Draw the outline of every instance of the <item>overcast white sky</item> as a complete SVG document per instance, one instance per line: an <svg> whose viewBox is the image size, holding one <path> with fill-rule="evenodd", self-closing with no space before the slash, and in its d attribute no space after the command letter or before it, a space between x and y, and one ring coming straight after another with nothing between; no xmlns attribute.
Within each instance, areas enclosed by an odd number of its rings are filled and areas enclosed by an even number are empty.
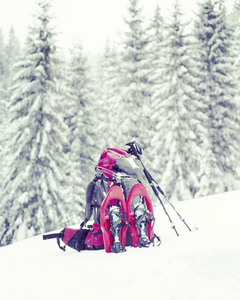
<svg viewBox="0 0 240 300"><path fill-rule="evenodd" d="M94 53L100 52L106 43L106 39L113 40L119 31L120 32L123 25L123 16L126 16L128 0L52 0L53 5L53 9L56 13L56 19L58 35L61 39L61 46L68 48L68 44L72 42L74 38L80 39L85 50ZM36 4L36 0L0 0L0 30L2 27L5 38L7 38L11 24L14 28L16 34L20 40L24 42L28 26L32 24L32 15L35 10ZM163 14L167 14L172 8L174 0L140 0L140 6L144 9L143 13L148 17L152 16L157 2L159 4ZM196 3L204 0L179 0L182 4L184 11L187 16L196 10ZM226 0L230 6L235 0Z"/></svg>

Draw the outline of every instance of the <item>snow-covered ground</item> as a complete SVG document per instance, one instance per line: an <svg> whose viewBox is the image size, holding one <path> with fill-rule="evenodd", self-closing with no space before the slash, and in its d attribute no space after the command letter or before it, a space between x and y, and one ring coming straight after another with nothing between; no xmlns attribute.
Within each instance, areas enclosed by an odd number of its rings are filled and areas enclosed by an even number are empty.
<svg viewBox="0 0 240 300"><path fill-rule="evenodd" d="M127 248L127 252L119 254L107 254L104 250L96 251L84 251L79 253L69 248L64 252L59 249L55 240L42 241L42 235L28 239L0 249L0 300L75 299L138 299L187 300L240 300L240 190L174 204L191 228L197 226L199 230L190 232L167 204L166 206L180 234L179 238L170 227L170 224L160 205L155 210L156 223L155 232L162 237L162 246L145 249Z"/></svg>

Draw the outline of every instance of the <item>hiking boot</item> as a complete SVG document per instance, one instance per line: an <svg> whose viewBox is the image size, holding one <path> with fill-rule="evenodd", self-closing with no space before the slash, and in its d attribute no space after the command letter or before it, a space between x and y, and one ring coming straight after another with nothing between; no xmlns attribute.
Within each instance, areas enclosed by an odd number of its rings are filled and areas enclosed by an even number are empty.
<svg viewBox="0 0 240 300"><path fill-rule="evenodd" d="M142 247L149 247L150 246L150 242L148 237L147 236L143 236L139 238L138 246L141 248Z"/></svg>
<svg viewBox="0 0 240 300"><path fill-rule="evenodd" d="M119 242L113 242L113 243L111 247L111 252L116 253L124 252L126 251L124 246Z"/></svg>
<svg viewBox="0 0 240 300"><path fill-rule="evenodd" d="M125 251L125 247L121 244L120 237L120 231L121 233L123 215L122 215L120 207L114 206L111 210L109 215L110 221L110 229L112 233L113 241L111 248L111 251L115 253L117 253Z"/></svg>
<svg viewBox="0 0 240 300"><path fill-rule="evenodd" d="M150 241L148 237L147 230L147 224L153 220L155 219L147 212L146 208L143 203L139 203L134 209L135 225L137 228L138 232L140 236L139 241L138 243L139 247L149 247L151 242Z"/></svg>

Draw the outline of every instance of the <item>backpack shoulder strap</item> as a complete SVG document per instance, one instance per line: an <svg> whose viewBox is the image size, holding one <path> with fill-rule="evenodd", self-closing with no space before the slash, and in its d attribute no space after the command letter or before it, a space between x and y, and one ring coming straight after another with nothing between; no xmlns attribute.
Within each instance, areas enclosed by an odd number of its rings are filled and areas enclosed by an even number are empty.
<svg viewBox="0 0 240 300"><path fill-rule="evenodd" d="M51 239L55 238L57 239L57 243L60 249L64 251L65 251L65 246L61 246L60 241L60 239L62 239L64 235L64 230L63 230L59 233L55 233L51 234L43 235L43 240Z"/></svg>
<svg viewBox="0 0 240 300"><path fill-rule="evenodd" d="M62 233L53 233L55 234L51 234L43 235L43 240L51 239L56 238L62 238L63 234L62 236Z"/></svg>

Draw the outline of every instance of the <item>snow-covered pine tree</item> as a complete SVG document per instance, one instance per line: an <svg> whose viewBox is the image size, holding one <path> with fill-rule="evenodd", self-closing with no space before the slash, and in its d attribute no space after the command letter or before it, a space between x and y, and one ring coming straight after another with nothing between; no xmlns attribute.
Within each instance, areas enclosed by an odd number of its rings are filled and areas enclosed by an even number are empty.
<svg viewBox="0 0 240 300"><path fill-rule="evenodd" d="M161 87L164 82L163 72L165 63L164 52L164 22L159 5L156 6L153 17L150 21L148 29L149 42L147 47L148 51L149 80L151 83L151 89L152 99L154 99L157 90ZM152 163L159 159L159 155L156 155L156 149L159 149L158 139L154 141L154 148L150 143L150 147L146 148L146 153L144 150L144 155L146 166L149 166L154 174L159 180L159 176L164 170L163 164L158 164ZM149 127L149 135L150 141L156 133L155 128L159 120L151 118L151 127ZM153 106L152 111L153 112L155 111Z"/></svg>
<svg viewBox="0 0 240 300"><path fill-rule="evenodd" d="M3 93L4 83L5 66L5 59L6 61L5 52L5 48L3 35L1 27L0 29L0 100L1 98L1 94Z"/></svg>
<svg viewBox="0 0 240 300"><path fill-rule="evenodd" d="M0 138L2 146L4 149L4 144L7 138L6 134L1 134L4 130L6 125L8 113L6 106L9 95L9 91L8 89L13 76L12 71L13 66L19 56L21 52L19 41L15 35L13 27L11 27L9 32L9 36L7 44L5 45L1 29L0 32L0 85L1 117L0 126L3 126L0 130Z"/></svg>
<svg viewBox="0 0 240 300"><path fill-rule="evenodd" d="M13 71L13 66L14 64L18 59L21 54L21 49L19 41L15 34L14 28L12 27L11 27L9 32L8 43L6 44L5 51L6 55L5 56L5 61L4 88L7 89L11 84L13 76L14 76Z"/></svg>
<svg viewBox="0 0 240 300"><path fill-rule="evenodd" d="M176 1L172 15L168 25L166 23L166 35L164 41L159 68L155 72L155 78L154 92L152 98L152 108L153 112L151 119L155 126L151 145L152 149L153 164L155 167L155 171L160 170L161 174L157 178L169 198L175 197L179 200L184 200L193 197L198 186L198 182L196 174L198 145L199 139L199 131L203 129L198 121L199 115L198 102L195 96L193 85L193 79L191 69L194 64L191 54L192 47L189 36L186 32L186 23L183 22L183 16L181 7L179 1Z"/></svg>
<svg viewBox="0 0 240 300"><path fill-rule="evenodd" d="M3 178L3 170L5 162L3 158L3 153L4 151L7 138L6 134L7 130L8 118L8 112L7 107L8 101L7 103L8 96L7 91L3 90L0 89L0 153L2 160L1 158L0 165L0 178L1 182L0 187L0 194L1 194Z"/></svg>
<svg viewBox="0 0 240 300"><path fill-rule="evenodd" d="M204 124L207 129L207 136L204 137L204 142L205 152L201 160L201 169L200 173L201 179L201 184L198 196L208 195L233 189L234 178L236 174L236 169L239 165L239 150L240 146L239 141L240 124L239 119L239 107L236 100L236 83L234 77L234 59L232 49L233 35L226 21L226 13L224 1L218 1L208 0L200 5L200 11L198 15L198 20L195 25L196 35L198 42L199 55L198 68L198 74L199 82L196 88L202 98L202 102L205 106L204 112L207 116L207 120Z"/></svg>
<svg viewBox="0 0 240 300"><path fill-rule="evenodd" d="M240 46L240 17L239 19L240 11L240 0L235 0L232 11L231 12L227 17L227 21L231 27L233 31L233 41L234 39L233 46L233 51L234 55L233 56L235 60L234 61L234 65L235 69L234 71L236 79L239 84L240 80L240 50L239 52ZM238 83L237 85L238 91L238 95L240 94L240 87ZM237 97L239 102L240 104L240 96L238 96Z"/></svg>
<svg viewBox="0 0 240 300"><path fill-rule="evenodd" d="M77 201L78 198L83 207L85 203L85 191L88 183L92 178L94 174L94 169L97 162L96 159L97 147L95 131L95 119L94 115L96 111L94 108L95 103L93 102L92 91L92 86L90 78L90 68L88 60L84 53L83 48L80 42L76 42L70 50L69 74L68 77L67 84L69 92L68 97L68 108L69 113L68 120L68 124L71 132L70 139L71 147L70 158L72 166L71 169L71 180L73 181L74 197Z"/></svg>
<svg viewBox="0 0 240 300"><path fill-rule="evenodd" d="M4 88L4 77L5 65L4 63L6 58L5 57L4 44L4 40L2 32L2 30L0 27L0 154L2 158L2 153L4 146L4 139L5 141L4 134L4 125L6 117L6 100L7 92ZM3 160L1 160L0 165L0 178L2 184L2 176ZM0 192L1 190L1 184L0 186Z"/></svg>
<svg viewBox="0 0 240 300"><path fill-rule="evenodd" d="M116 140L119 145L126 142L137 139L142 143L144 147L149 145L148 136L148 132L150 109L150 101L151 99L149 81L148 76L147 51L146 47L148 43L142 10L139 6L139 0L129 0L128 15L125 20L126 26L126 30L124 33L122 44L123 47L121 73L122 78L120 82L121 86L121 99L115 119L118 125L116 132Z"/></svg>
<svg viewBox="0 0 240 300"><path fill-rule="evenodd" d="M116 131L119 125L118 118L119 109L121 106L121 62L121 58L119 53L114 46L107 40L105 48L103 54L99 57L97 73L96 75L97 77L98 89L100 96L97 103L98 105L98 111L99 113L96 117L98 121L98 132L101 132L101 136L102 142L99 141L103 149L110 147L120 147L126 142L125 140L116 142Z"/></svg>
<svg viewBox="0 0 240 300"><path fill-rule="evenodd" d="M240 17L239 19L240 11L240 0L235 0L233 7L232 13L228 16L228 21L233 30L233 38L234 40L233 47L235 62L234 61L235 73L235 77L237 82L238 96L237 94L235 98L239 106L240 104L240 85L238 84L240 81L240 50L239 52L240 46ZM239 165L237 172L238 180L240 183L240 166ZM236 188L239 188L239 184L238 187Z"/></svg>
<svg viewBox="0 0 240 300"><path fill-rule="evenodd" d="M162 76L160 72L162 71L164 62L163 54L164 38L165 40L164 31L164 20L161 14L161 11L159 6L157 3L154 13L153 17L150 21L150 23L148 29L149 40L148 47L149 54L148 56L150 72L151 76L149 76L150 80L153 84L152 88L154 89L157 86L155 86L160 80Z"/></svg>
<svg viewBox="0 0 240 300"><path fill-rule="evenodd" d="M65 167L68 157L64 150L64 145L68 143L67 136L69 135L68 128L63 119L61 103L57 101L57 81L58 71L61 67L58 63L54 41L54 32L51 26L50 6L49 1L41 1L36 3L38 8L36 13L34 26L30 28L23 57L16 65L16 73L9 106L11 119L8 128L10 134L4 157L7 163L4 175L3 190L1 194L0 215L0 244L7 244L31 236L55 229L68 224L71 219L71 204L64 191L68 184L65 172Z"/></svg>

